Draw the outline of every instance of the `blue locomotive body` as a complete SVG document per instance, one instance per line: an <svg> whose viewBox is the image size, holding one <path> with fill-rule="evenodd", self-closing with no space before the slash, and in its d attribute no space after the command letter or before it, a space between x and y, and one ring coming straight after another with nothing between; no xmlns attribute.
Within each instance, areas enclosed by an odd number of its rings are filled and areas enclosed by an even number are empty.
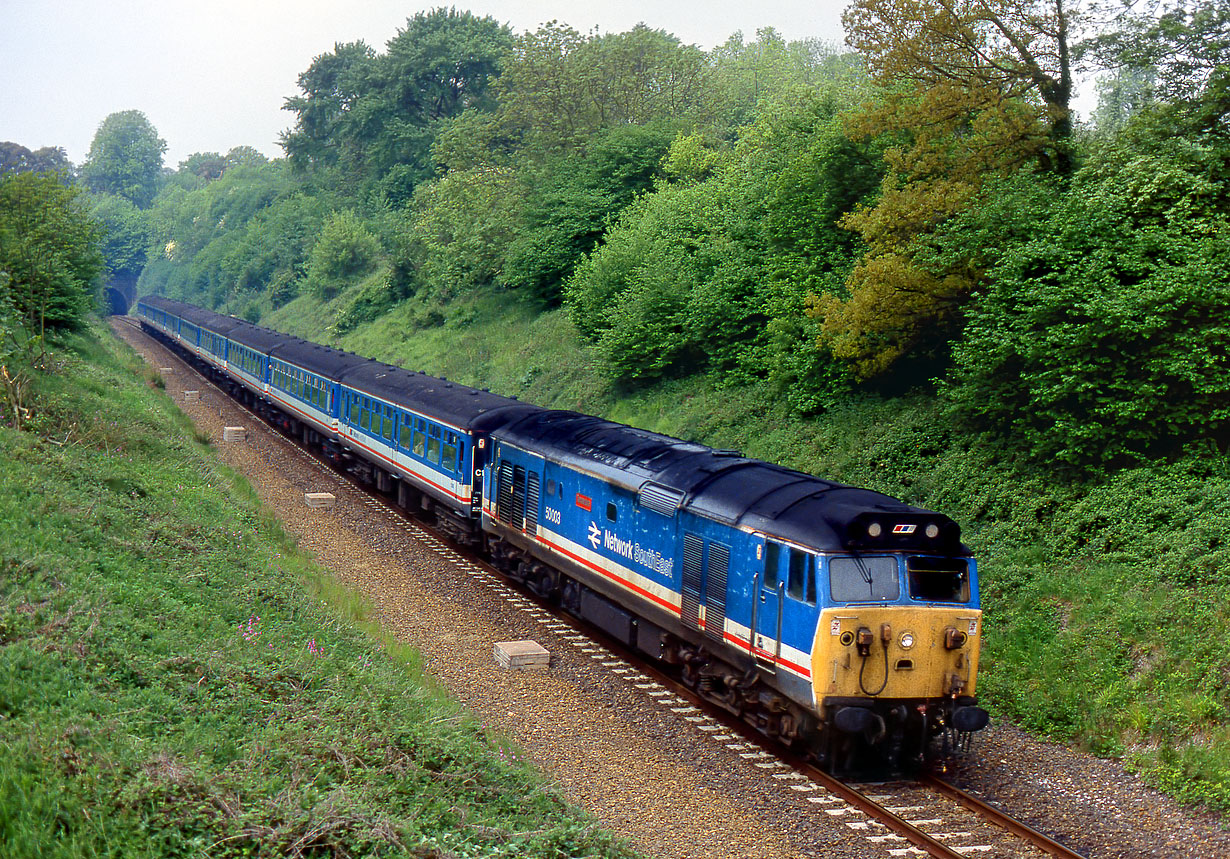
<svg viewBox="0 0 1230 859"><path fill-rule="evenodd" d="M966 735L986 725L986 713L973 705L981 627L975 564L951 519L868 490L838 484L746 457L572 412L548 410L318 345L168 299L149 297L137 302L143 325L191 357L272 422L297 435L407 506L427 511L457 540L482 546L501 570L624 644L674 666L698 693L775 736L807 747L823 765L837 769L877 762L897 770L924 758L936 736Z"/></svg>

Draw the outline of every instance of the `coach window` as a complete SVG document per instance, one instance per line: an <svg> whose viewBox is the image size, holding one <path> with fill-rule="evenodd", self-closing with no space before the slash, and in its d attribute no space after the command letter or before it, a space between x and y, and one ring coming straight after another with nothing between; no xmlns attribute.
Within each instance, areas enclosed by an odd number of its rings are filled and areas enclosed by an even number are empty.
<svg viewBox="0 0 1230 859"><path fill-rule="evenodd" d="M439 464L441 443L440 438L440 427L433 425L429 427L426 459L433 464Z"/></svg>
<svg viewBox="0 0 1230 859"><path fill-rule="evenodd" d="M442 464L446 470L453 471L457 471L457 434L446 430L442 452Z"/></svg>
<svg viewBox="0 0 1230 859"><path fill-rule="evenodd" d="M371 402L366 398L362 398L360 426L362 429L370 431L371 427Z"/></svg>
<svg viewBox="0 0 1230 859"><path fill-rule="evenodd" d="M353 426L359 425L360 421L360 406L359 399L351 393L347 395L349 406L349 423Z"/></svg>
<svg viewBox="0 0 1230 859"><path fill-rule="evenodd" d="M426 425L424 419L416 419L413 440L413 453L420 458L425 457L426 431Z"/></svg>

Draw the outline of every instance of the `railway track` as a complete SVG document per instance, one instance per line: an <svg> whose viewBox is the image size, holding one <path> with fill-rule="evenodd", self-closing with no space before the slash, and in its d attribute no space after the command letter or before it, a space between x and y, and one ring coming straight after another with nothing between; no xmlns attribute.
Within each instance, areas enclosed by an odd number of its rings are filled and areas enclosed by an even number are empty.
<svg viewBox="0 0 1230 859"><path fill-rule="evenodd" d="M546 632L593 661L693 727L704 741L719 743L781 786L782 792L814 807L817 812L862 835L878 854L887 856L982 857L1022 857L1045 856L1082 859L1082 855L930 773L914 781L856 785L833 778L694 694L677 679L553 605L520 588L482 558L455 545L425 522L410 517L407 512L351 475L338 472L324 456L303 447L267 423L162 343L149 341L241 411L323 473L345 477L358 502L375 514L393 517L403 529L449 563L495 592L496 597L531 616ZM125 318L124 322L146 338L137 321Z"/></svg>

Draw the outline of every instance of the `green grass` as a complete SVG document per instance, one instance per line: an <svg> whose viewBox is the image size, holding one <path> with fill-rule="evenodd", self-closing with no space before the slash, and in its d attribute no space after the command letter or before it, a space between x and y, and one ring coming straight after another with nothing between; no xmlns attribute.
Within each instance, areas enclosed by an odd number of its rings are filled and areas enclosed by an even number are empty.
<svg viewBox="0 0 1230 859"><path fill-rule="evenodd" d="M415 651L364 631L367 606L299 552L241 477L219 463L131 353L97 331L63 344L33 390L34 418L25 433L0 425L0 850L5 857L366 855L496 857L631 856L630 852L565 803L507 740L490 732L424 677Z"/></svg>
<svg viewBox="0 0 1230 859"><path fill-rule="evenodd" d="M931 396L860 397L815 418L792 416L781 393L766 384L737 386L703 375L629 393L613 390L561 310L540 314L504 292L469 296L443 307L413 299L338 339L340 346L366 355L545 405L579 410L782 463L819 475L877 489L948 514L959 522L981 565L986 628L980 692L997 717L1097 753L1122 758L1154 784L1184 800L1230 816L1230 610L1230 467L1214 454L1124 471L1092 483L1070 484L1059 471L1017 464L1010 453L953 427ZM272 326L318 340L336 309L302 299L265 319Z"/></svg>

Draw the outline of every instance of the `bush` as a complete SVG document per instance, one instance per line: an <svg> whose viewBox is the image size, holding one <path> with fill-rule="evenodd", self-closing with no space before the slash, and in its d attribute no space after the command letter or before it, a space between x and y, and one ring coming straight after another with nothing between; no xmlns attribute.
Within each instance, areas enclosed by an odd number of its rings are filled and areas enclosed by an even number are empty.
<svg viewBox="0 0 1230 859"><path fill-rule="evenodd" d="M960 418L1013 440L1037 460L1058 462L1081 469L1114 467L1181 452L1185 446L1214 444L1224 450L1230 442L1230 299L1224 276L1230 268L1230 223L1201 209L1205 183L1195 170L1159 157L1144 157L1107 176L1092 168L1075 177L1072 189L1036 239L1010 251L991 273L991 285L970 309L964 341L955 348L955 381L948 389Z"/></svg>
<svg viewBox="0 0 1230 859"><path fill-rule="evenodd" d="M345 283L370 272L379 258L380 246L376 237L351 209L334 213L325 221L319 238L309 254L308 279L313 289L319 297L330 298L335 295Z"/></svg>

